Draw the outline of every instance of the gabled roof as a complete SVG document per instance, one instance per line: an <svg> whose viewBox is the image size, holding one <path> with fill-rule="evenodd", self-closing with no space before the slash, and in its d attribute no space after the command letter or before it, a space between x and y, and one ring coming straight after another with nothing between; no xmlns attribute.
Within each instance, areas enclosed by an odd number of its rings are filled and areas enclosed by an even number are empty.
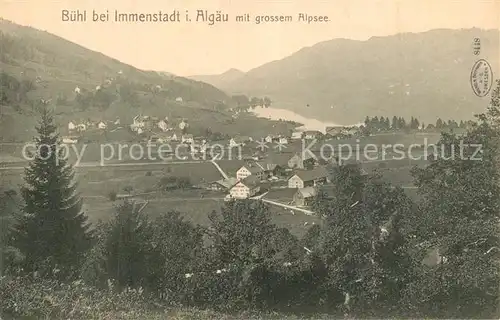
<svg viewBox="0 0 500 320"><path fill-rule="evenodd" d="M283 166L288 165L288 161L291 159L290 154L271 154L266 158L259 162L263 163Z"/></svg>
<svg viewBox="0 0 500 320"><path fill-rule="evenodd" d="M231 177L227 179L222 179L215 182L213 182L223 186L224 187L228 189L232 188L238 181L236 178Z"/></svg>
<svg viewBox="0 0 500 320"><path fill-rule="evenodd" d="M260 166L255 164L253 165L245 164L247 165L242 166L238 171L242 169L243 168L245 168L253 174L254 173L259 173L263 171L263 168Z"/></svg>
<svg viewBox="0 0 500 320"><path fill-rule="evenodd" d="M334 134L342 132L345 128L342 126L327 126L325 130L326 133L332 133Z"/></svg>
<svg viewBox="0 0 500 320"><path fill-rule="evenodd" d="M240 183L248 187L248 188L252 188L258 186L260 182L260 181L256 176L252 175L251 175L246 178L234 184L231 188L235 186Z"/></svg>
<svg viewBox="0 0 500 320"><path fill-rule="evenodd" d="M317 130L307 130L309 131L305 131L303 132L307 135L308 134L322 134L322 132Z"/></svg>
<svg viewBox="0 0 500 320"><path fill-rule="evenodd" d="M318 179L327 177L328 176L328 172L326 168L322 167L317 167L311 170L297 170L294 175L298 176L302 181L310 181Z"/></svg>
<svg viewBox="0 0 500 320"><path fill-rule="evenodd" d="M255 163L264 171L270 171L274 170L277 166L277 164L269 163L264 161L260 161Z"/></svg>
<svg viewBox="0 0 500 320"><path fill-rule="evenodd" d="M288 158L290 159L297 156L298 157L303 160L307 160L313 158L314 158L309 152L306 152L302 153L297 153L295 154L291 157Z"/></svg>
<svg viewBox="0 0 500 320"><path fill-rule="evenodd" d="M301 194L303 198L307 198L311 197L316 196L317 192L316 188L312 187L307 187L303 188L299 188L297 192L301 193Z"/></svg>
<svg viewBox="0 0 500 320"><path fill-rule="evenodd" d="M260 180L255 176L252 175L240 181L242 183L246 186L249 187L253 187L257 186L260 182Z"/></svg>

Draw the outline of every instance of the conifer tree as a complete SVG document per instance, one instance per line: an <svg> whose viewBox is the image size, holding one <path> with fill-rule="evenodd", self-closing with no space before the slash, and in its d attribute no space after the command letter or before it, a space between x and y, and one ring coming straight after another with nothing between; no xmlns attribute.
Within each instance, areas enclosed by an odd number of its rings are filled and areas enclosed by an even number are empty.
<svg viewBox="0 0 500 320"><path fill-rule="evenodd" d="M82 203L77 191L77 185L74 181L74 174L72 166L65 160L64 150L59 147L59 137L50 111L45 108L41 108L41 120L37 131L39 136L35 138L36 151L30 164L25 170L25 184L21 189L25 203L23 215L19 218L14 235L14 245L25 255L24 269L28 271L60 269L60 276L66 276L73 272L79 265L84 254L90 245L91 237L86 215L82 212Z"/></svg>
<svg viewBox="0 0 500 320"><path fill-rule="evenodd" d="M396 130L400 129L399 128L399 121L397 117L395 116L393 116L391 125L391 129Z"/></svg>

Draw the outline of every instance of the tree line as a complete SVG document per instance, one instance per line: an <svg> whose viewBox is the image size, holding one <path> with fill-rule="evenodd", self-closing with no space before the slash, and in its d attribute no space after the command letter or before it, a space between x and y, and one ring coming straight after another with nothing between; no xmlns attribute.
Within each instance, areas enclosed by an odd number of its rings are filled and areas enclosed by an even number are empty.
<svg viewBox="0 0 500 320"><path fill-rule="evenodd" d="M331 167L332 192L321 189L312 206L323 222L310 227L304 237L299 238L272 223L270 208L262 202L252 200L232 201L210 214L208 227L196 225L184 219L181 213L166 209L166 213L155 218L144 215L139 204L128 201L117 207L115 216L108 221L91 225L84 214L71 167L64 161L56 161L55 155L58 136L49 111L43 111L36 142L47 147L41 149L44 156L35 159L26 170L22 196L24 200L23 214L9 220L9 235L2 240L3 270L4 277L0 282L0 304L11 315L39 314L47 309L46 295L55 300L63 289L66 308L56 303L51 305L58 313L52 316L74 317L77 308L84 319L89 314L80 307L79 301L93 301L100 308L124 308L154 301L157 305L181 305L230 311L251 309L307 313L323 312L338 317L498 318L499 286L499 217L500 197L498 164L500 157L500 81L489 106L465 134L443 133L440 142L443 146L443 153L424 168L414 168L412 172L420 197L413 201L402 188L392 186L378 173L363 175L357 163ZM483 149L482 161L471 160L476 147L460 150L454 147L463 140L465 146L481 144ZM102 292L113 289L115 293L109 302L101 302ZM81 296L69 294L73 289Z"/></svg>
<svg viewBox="0 0 500 320"><path fill-rule="evenodd" d="M378 116L371 117L367 116L364 121L363 128L367 131L373 133L373 132L388 131L400 131L423 130L448 129L456 129L458 128L465 129L473 125L474 121L470 120L458 122L454 120L443 120L440 118L437 119L435 124L431 123L426 125L426 124L417 118L412 116L408 122L405 118L393 116L392 120L387 117L382 116L378 117Z"/></svg>

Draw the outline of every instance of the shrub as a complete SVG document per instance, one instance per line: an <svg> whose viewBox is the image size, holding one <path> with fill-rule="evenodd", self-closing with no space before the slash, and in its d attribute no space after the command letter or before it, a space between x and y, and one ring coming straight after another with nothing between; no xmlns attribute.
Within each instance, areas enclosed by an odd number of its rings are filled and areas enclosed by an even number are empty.
<svg viewBox="0 0 500 320"><path fill-rule="evenodd" d="M152 171L147 171L145 174L145 176L152 176Z"/></svg>
<svg viewBox="0 0 500 320"><path fill-rule="evenodd" d="M116 201L117 197L117 192L113 191L112 191L108 193L108 197L110 201Z"/></svg>
<svg viewBox="0 0 500 320"><path fill-rule="evenodd" d="M148 310L154 310L150 303L150 298L145 295L141 289L126 289L122 291L117 291L110 282L107 290L100 290L89 286L80 280L69 283L62 283L55 280L44 279L33 275L28 275L20 277L5 277L0 280L0 309L3 316L15 318L54 319L139 319L148 313Z"/></svg>
<svg viewBox="0 0 500 320"><path fill-rule="evenodd" d="M159 182L158 185L158 189L162 191L165 191L179 189L187 189L192 187L192 184L189 178L190 177L178 177L169 176L165 177L162 177Z"/></svg>

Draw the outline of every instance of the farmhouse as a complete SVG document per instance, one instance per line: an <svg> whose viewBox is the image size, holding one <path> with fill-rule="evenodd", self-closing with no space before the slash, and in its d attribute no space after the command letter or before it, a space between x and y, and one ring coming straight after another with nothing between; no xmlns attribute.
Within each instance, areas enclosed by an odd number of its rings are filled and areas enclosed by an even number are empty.
<svg viewBox="0 0 500 320"><path fill-rule="evenodd" d="M304 133L301 132L293 132L291 138L291 139L296 140L298 140L302 138L302 134Z"/></svg>
<svg viewBox="0 0 500 320"><path fill-rule="evenodd" d="M192 134L185 134L181 136L181 142L183 143L187 143L191 144L194 143L194 138Z"/></svg>
<svg viewBox="0 0 500 320"><path fill-rule="evenodd" d="M279 137L277 142L280 144L288 144L288 138L283 136L281 136Z"/></svg>
<svg viewBox="0 0 500 320"><path fill-rule="evenodd" d="M304 139L312 140L313 139L317 139L323 135L322 132L313 130L309 130L311 131L306 131L303 133Z"/></svg>
<svg viewBox="0 0 500 320"><path fill-rule="evenodd" d="M346 134L353 136L358 135L360 131L358 127L351 127L347 129Z"/></svg>
<svg viewBox="0 0 500 320"><path fill-rule="evenodd" d="M166 121L164 120L160 120L157 124L157 126L160 130L164 132L168 130L168 125Z"/></svg>
<svg viewBox="0 0 500 320"><path fill-rule="evenodd" d="M236 136L232 138L231 138L229 142L229 147L233 147L242 146L246 143L252 140L250 139L252 138L245 136Z"/></svg>
<svg viewBox="0 0 500 320"><path fill-rule="evenodd" d="M252 175L258 178L259 181L263 179L264 175L264 171L262 167L254 163L248 163L240 168L236 173L236 177L238 180L242 180Z"/></svg>
<svg viewBox="0 0 500 320"><path fill-rule="evenodd" d="M230 197L237 199L245 199L253 196L257 194L260 190L259 179L254 176L250 176L236 183L230 190Z"/></svg>
<svg viewBox="0 0 500 320"><path fill-rule="evenodd" d="M316 162L316 160L311 154L303 152L305 153L300 153L296 154L291 157L288 161L288 167L290 168L294 168L303 169L309 165L309 164L314 165Z"/></svg>
<svg viewBox="0 0 500 320"><path fill-rule="evenodd" d="M223 179L209 183L207 187L208 190L219 191L228 191L239 181L235 178L232 177L228 179Z"/></svg>
<svg viewBox="0 0 500 320"><path fill-rule="evenodd" d="M264 139L266 141L264 142L270 143L277 142L279 140L279 136L272 134L267 135Z"/></svg>
<svg viewBox="0 0 500 320"><path fill-rule="evenodd" d="M87 130L87 125L82 123L80 124L78 124L76 128L78 130L76 131L82 132Z"/></svg>
<svg viewBox="0 0 500 320"><path fill-rule="evenodd" d="M102 121L100 121L97 123L97 127L100 129L106 129L107 126L105 122L101 120Z"/></svg>
<svg viewBox="0 0 500 320"><path fill-rule="evenodd" d="M68 124L68 130L71 131L75 130L76 128L75 122L74 124L71 120Z"/></svg>
<svg viewBox="0 0 500 320"><path fill-rule="evenodd" d="M182 97L178 97L174 100L177 102L183 103L181 102L183 102L183 98Z"/></svg>
<svg viewBox="0 0 500 320"><path fill-rule="evenodd" d="M179 129L182 130L183 130L189 126L187 122L188 121L183 119L179 124Z"/></svg>
<svg viewBox="0 0 500 320"><path fill-rule="evenodd" d="M141 134L137 131L142 128L141 132L146 126L146 118L140 115L138 115L133 118L133 122L130 126L131 130L136 132L139 134Z"/></svg>
<svg viewBox="0 0 500 320"><path fill-rule="evenodd" d="M178 141L180 140L182 136L181 132L175 131L171 131L173 132L166 133L165 136L166 140L169 141Z"/></svg>
<svg viewBox="0 0 500 320"><path fill-rule="evenodd" d="M327 126L325 130L326 136L331 137L335 137L342 134L344 131L344 127L342 126Z"/></svg>
<svg viewBox="0 0 500 320"><path fill-rule="evenodd" d="M78 137L70 136L64 136L66 137L62 137L62 143L65 144L74 144L78 142Z"/></svg>
<svg viewBox="0 0 500 320"><path fill-rule="evenodd" d="M309 206L314 199L317 193L317 191L315 187L310 186L305 188L297 189L297 191L293 197L293 203L297 206Z"/></svg>
<svg viewBox="0 0 500 320"><path fill-rule="evenodd" d="M328 182L328 173L325 167L318 167L311 170L298 170L293 176L288 179L288 188L304 188L310 186L316 186Z"/></svg>
<svg viewBox="0 0 500 320"><path fill-rule="evenodd" d="M291 170L288 166L288 162L290 158L289 154L272 154L267 157L267 158L260 161L259 162L259 163L263 164L270 170L272 170L272 175L284 175L286 170Z"/></svg>

